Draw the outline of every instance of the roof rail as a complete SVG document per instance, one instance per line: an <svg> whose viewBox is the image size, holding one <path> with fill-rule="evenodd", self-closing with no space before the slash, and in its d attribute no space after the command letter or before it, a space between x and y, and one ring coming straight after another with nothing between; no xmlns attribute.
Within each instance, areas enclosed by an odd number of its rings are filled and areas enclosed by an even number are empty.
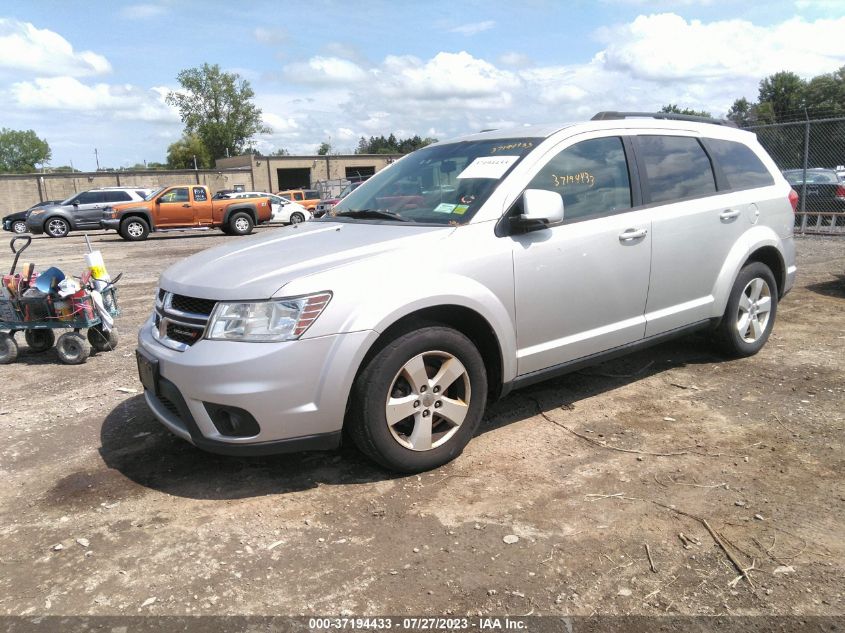
<svg viewBox="0 0 845 633"><path fill-rule="evenodd" d="M662 112L630 112L602 111L593 116L591 120L610 120L632 118L647 118L675 120L706 123L731 127L738 127L735 123L730 120L691 115Z"/></svg>

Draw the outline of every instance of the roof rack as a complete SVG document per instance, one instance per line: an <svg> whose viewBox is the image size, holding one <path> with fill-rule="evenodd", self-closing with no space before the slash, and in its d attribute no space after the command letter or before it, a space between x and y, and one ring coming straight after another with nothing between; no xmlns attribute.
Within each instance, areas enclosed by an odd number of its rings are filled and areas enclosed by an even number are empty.
<svg viewBox="0 0 845 633"><path fill-rule="evenodd" d="M610 120L632 118L647 118L677 120L693 122L706 123L731 127L738 127L735 123L730 120L691 115L661 112L629 112L607 111L602 111L594 115L591 120Z"/></svg>

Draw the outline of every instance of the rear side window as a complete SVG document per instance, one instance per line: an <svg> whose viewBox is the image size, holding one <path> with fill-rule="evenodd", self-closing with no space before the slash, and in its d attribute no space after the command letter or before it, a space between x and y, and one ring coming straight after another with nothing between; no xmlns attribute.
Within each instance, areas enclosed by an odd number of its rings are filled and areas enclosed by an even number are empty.
<svg viewBox="0 0 845 633"><path fill-rule="evenodd" d="M708 157L698 140L692 137L672 136L653 136L648 135L637 137L638 153L644 165L648 182L651 203L669 202L716 193L715 177Z"/></svg>
<svg viewBox="0 0 845 633"><path fill-rule="evenodd" d="M104 193L104 202L110 203L113 202L123 202L132 200L131 196L127 192L121 191L108 191Z"/></svg>
<svg viewBox="0 0 845 633"><path fill-rule="evenodd" d="M773 177L754 152L744 144L732 141L717 139L707 139L707 143L712 155L721 168L731 189L748 189L772 185L774 181Z"/></svg>
<svg viewBox="0 0 845 633"><path fill-rule="evenodd" d="M193 192L194 200L199 202L207 200L207 196L205 188L200 187L194 187Z"/></svg>
<svg viewBox="0 0 845 633"><path fill-rule="evenodd" d="M605 214L631 208L632 200L626 157L621 137L610 137L587 140L568 147L552 158L532 180L527 188L544 189L561 193L564 203L564 219L568 220Z"/></svg>

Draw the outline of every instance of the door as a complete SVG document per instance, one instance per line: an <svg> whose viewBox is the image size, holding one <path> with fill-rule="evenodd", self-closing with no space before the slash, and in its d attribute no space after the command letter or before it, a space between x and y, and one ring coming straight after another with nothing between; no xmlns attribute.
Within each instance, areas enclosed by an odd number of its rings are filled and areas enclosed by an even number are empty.
<svg viewBox="0 0 845 633"><path fill-rule="evenodd" d="M643 198L652 205L652 268L646 314L646 336L653 336L702 321L712 316L714 297L712 293L718 275L732 247L750 225L749 217L753 217L753 212L749 207L754 198L739 192L718 194L715 177L710 158L697 137L650 134L636 137L635 144L642 182Z"/></svg>
<svg viewBox="0 0 845 633"><path fill-rule="evenodd" d="M72 214L74 222L76 228L84 228L90 226L95 226L99 229L99 222L102 217L102 213L104 206L104 192L100 191L88 191L80 194L74 199L73 204L74 204Z"/></svg>
<svg viewBox="0 0 845 633"><path fill-rule="evenodd" d="M208 197L208 193L206 188L201 186L195 186L191 188L193 215L194 224L197 226L210 226L214 224L213 211L213 203Z"/></svg>
<svg viewBox="0 0 845 633"><path fill-rule="evenodd" d="M188 187L175 187L168 190L158 198L158 216L156 223L158 227L181 227L194 226L195 222L195 211L190 200Z"/></svg>
<svg viewBox="0 0 845 633"><path fill-rule="evenodd" d="M88 227L99 228L99 224L103 217L103 211L106 207L132 201L131 195L125 191L111 190L107 190L99 192L99 202L93 205L84 212L80 213L78 222L81 228L84 221L84 226Z"/></svg>
<svg viewBox="0 0 845 633"><path fill-rule="evenodd" d="M578 142L555 155L530 182L528 188L552 190L562 194L564 202L564 224L512 237L517 329L518 375L525 375L643 339L645 328L644 312L648 291L651 243L649 209L631 210L635 200L625 148L620 137L601 137Z"/></svg>

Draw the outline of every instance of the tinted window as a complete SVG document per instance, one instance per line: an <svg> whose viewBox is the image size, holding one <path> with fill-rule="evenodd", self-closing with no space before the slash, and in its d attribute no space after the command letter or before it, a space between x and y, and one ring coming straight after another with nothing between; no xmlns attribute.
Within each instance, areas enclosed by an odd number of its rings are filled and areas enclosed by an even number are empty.
<svg viewBox="0 0 845 633"><path fill-rule="evenodd" d="M747 189L775 184L774 179L755 153L748 147L742 143L716 139L707 139L708 146L711 150L713 156L722 169L732 189Z"/></svg>
<svg viewBox="0 0 845 633"><path fill-rule="evenodd" d="M650 190L652 202L667 202L710 194L716 191L715 180L710 161L697 139L688 137L670 136L641 136L637 138L639 152L644 162Z"/></svg>
<svg viewBox="0 0 845 633"><path fill-rule="evenodd" d="M206 190L201 187L194 187L193 190L194 201L206 201L207 197Z"/></svg>
<svg viewBox="0 0 845 633"><path fill-rule="evenodd" d="M177 188L171 190L164 194L161 198L161 202L188 202L189 200L188 188Z"/></svg>
<svg viewBox="0 0 845 633"><path fill-rule="evenodd" d="M561 192L564 202L564 218L569 219L602 214L630 208L632 204L630 184L624 147L620 138L612 137L583 141L564 150L548 162L527 187Z"/></svg>
<svg viewBox="0 0 845 633"><path fill-rule="evenodd" d="M104 193L104 202L123 202L132 200L131 196L127 192L121 191L108 191Z"/></svg>
<svg viewBox="0 0 845 633"><path fill-rule="evenodd" d="M84 192L80 194L74 199L72 203L81 204L92 204L99 203L103 201L103 194L100 192L88 191L90 192Z"/></svg>
<svg viewBox="0 0 845 633"><path fill-rule="evenodd" d="M149 193L148 191L142 190L135 190L135 192L141 199L145 199Z"/></svg>

